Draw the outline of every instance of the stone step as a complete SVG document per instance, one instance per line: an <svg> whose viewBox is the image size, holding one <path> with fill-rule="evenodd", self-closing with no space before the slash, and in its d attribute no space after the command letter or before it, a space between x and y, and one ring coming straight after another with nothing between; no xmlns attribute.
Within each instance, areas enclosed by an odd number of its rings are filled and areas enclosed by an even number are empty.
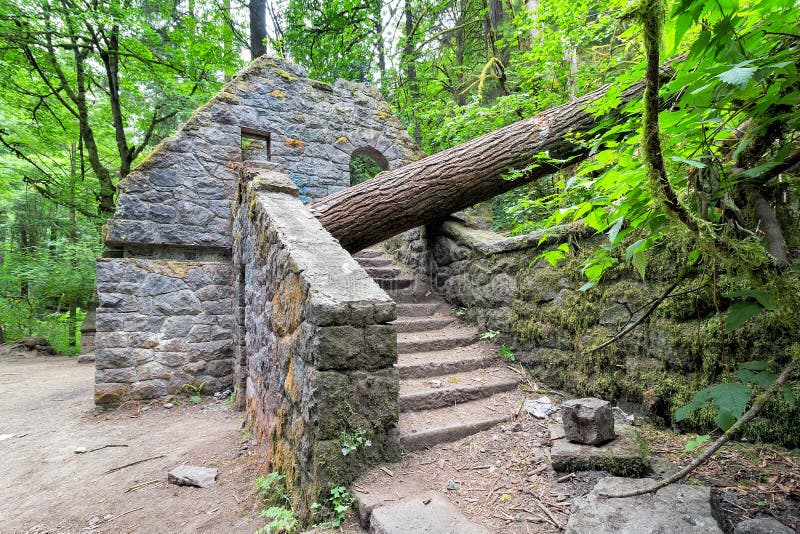
<svg viewBox="0 0 800 534"><path fill-rule="evenodd" d="M401 269L397 267L393 266L379 266L381 267L366 266L364 268L369 275L375 279L382 278L394 278L398 277L401 273Z"/></svg>
<svg viewBox="0 0 800 534"><path fill-rule="evenodd" d="M487 429L511 419L519 408L513 398L513 393L501 393L483 399L447 407L417 412L402 413L398 424L402 446L407 452L431 447L437 444L455 441Z"/></svg>
<svg viewBox="0 0 800 534"><path fill-rule="evenodd" d="M418 352L426 352L444 350L470 345L476 341L477 337L475 330L461 325L457 325L431 331L419 332L410 332L398 333L397 340L397 350L399 354Z"/></svg>
<svg viewBox="0 0 800 534"><path fill-rule="evenodd" d="M370 516L370 534L446 533L461 534L490 534L491 531L483 526L473 522L468 518L442 494L432 492L422 495L417 494L413 497L375 508Z"/></svg>
<svg viewBox="0 0 800 534"><path fill-rule="evenodd" d="M438 302L412 303L398 303L396 308L398 318L409 317L426 317L433 316L447 309L443 303L436 301Z"/></svg>
<svg viewBox="0 0 800 534"><path fill-rule="evenodd" d="M400 380L400 391L399 406L401 412L429 410L451 406L468 402L487 397L498 393L516 389L519 383L519 375L504 365L453 374L439 376L434 379L430 378L416 378Z"/></svg>
<svg viewBox="0 0 800 534"><path fill-rule="evenodd" d="M392 277L390 278L373 278L382 289L387 290L392 290L396 289L409 288L414 284L415 280L414 278L398 277Z"/></svg>
<svg viewBox="0 0 800 534"><path fill-rule="evenodd" d="M455 506L449 503L445 497L431 490L426 489L419 479L406 476L390 476L378 467L374 467L366 472L351 488L351 493L354 497L360 526L373 532L385 532L403 534L416 533L441 534L489 534L486 529L475 530L474 524L468 523ZM413 503L411 509L397 510L394 506ZM394 515L399 523L395 524L385 520L389 514ZM371 523L375 513L375 524ZM435 518L440 518L435 521L428 521Z"/></svg>
<svg viewBox="0 0 800 534"><path fill-rule="evenodd" d="M374 258L386 255L383 251L377 248L366 248L351 255L356 259L367 258Z"/></svg>
<svg viewBox="0 0 800 534"><path fill-rule="evenodd" d="M409 287L397 289L385 289L386 293L397 303L407 303L430 302L442 303L441 298L431 292L427 285L417 281L416 283Z"/></svg>
<svg viewBox="0 0 800 534"><path fill-rule="evenodd" d="M368 258L364 258L353 256L359 264L366 269L368 267L380 267L389 266L393 264L392 260L388 257L382 256Z"/></svg>
<svg viewBox="0 0 800 534"><path fill-rule="evenodd" d="M477 343L469 346L443 351L423 352L399 355L398 362L395 366L398 370L401 379L433 377L475 370L490 366L495 360L495 353L487 343Z"/></svg>
<svg viewBox="0 0 800 534"><path fill-rule="evenodd" d="M406 317L398 319L395 323L396 328L398 333L419 332L440 329L452 324L457 320L451 316L441 315L443 316L421 317Z"/></svg>

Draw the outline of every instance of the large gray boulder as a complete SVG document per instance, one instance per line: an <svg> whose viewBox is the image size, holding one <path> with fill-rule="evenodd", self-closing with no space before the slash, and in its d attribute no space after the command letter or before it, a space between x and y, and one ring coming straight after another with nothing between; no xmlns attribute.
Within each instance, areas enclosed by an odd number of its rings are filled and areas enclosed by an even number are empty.
<svg viewBox="0 0 800 534"><path fill-rule="evenodd" d="M613 412L609 402L596 398L591 397L565 401L562 405L562 417L565 435L566 439L572 442L590 445L599 445L615 439Z"/></svg>

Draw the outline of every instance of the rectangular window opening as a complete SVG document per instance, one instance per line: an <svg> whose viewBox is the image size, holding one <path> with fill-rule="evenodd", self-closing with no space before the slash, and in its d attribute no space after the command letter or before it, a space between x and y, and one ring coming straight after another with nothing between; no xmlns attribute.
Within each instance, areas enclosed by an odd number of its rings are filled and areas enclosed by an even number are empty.
<svg viewBox="0 0 800 534"><path fill-rule="evenodd" d="M242 161L254 160L261 161L271 161L271 142L270 133L246 127L241 127L241 141Z"/></svg>

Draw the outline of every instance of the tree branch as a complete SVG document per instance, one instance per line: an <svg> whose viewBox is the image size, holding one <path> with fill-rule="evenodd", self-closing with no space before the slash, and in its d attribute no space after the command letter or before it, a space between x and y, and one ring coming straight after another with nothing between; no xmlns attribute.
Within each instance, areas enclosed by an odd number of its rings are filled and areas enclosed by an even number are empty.
<svg viewBox="0 0 800 534"><path fill-rule="evenodd" d="M599 496L607 498L625 498L643 495L655 492L684 478L705 462L726 443L747 423L758 415L772 395L787 382L793 372L797 369L800 362L800 358L791 361L767 391L761 395L748 411L744 414L705 451L688 465L673 475L649 488L628 492L613 494L600 493Z"/></svg>
<svg viewBox="0 0 800 534"><path fill-rule="evenodd" d="M600 350L616 342L629 333L646 320L671 293L675 290L682 280L683 279L679 275L678 279L667 288L651 305L644 314L628 326L618 332L608 340L595 347L584 352L584 354L591 354Z"/></svg>

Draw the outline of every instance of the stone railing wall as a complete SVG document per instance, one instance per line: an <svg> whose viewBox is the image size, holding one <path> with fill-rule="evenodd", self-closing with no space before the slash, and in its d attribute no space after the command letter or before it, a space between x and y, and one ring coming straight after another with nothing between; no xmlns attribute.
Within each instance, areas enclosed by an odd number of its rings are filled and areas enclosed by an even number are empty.
<svg viewBox="0 0 800 534"><path fill-rule="evenodd" d="M608 236L593 236L582 224L559 228L542 243L543 232L508 238L489 231L467 228L460 220L449 221L410 231L389 241L390 250L401 260L429 278L432 288L443 296L465 318L477 324L480 329L498 331L495 341L507 344L538 380L581 396L596 396L616 401L629 410L648 414L669 425L675 410L688 402L694 391L725 378L727 370L735 369L738 362L770 357L781 360L790 344L799 342L797 333L777 332L756 320L734 333L726 334L721 314L716 313L708 293L697 291L698 281L687 280L675 293L686 293L681 298L667 299L640 327L607 348L591 354L585 351L607 340L627 324L634 311L643 309L675 279L680 257L688 243L677 235L663 248L649 257L646 283L633 268L619 266L611 270L600 285L585 292L577 290L585 281L579 263ZM769 405L763 416L744 430L749 437L795 446L800 445L800 434L787 422L800 416L800 409L778 401ZM564 259L557 270L537 256L567 240L578 256Z"/></svg>
<svg viewBox="0 0 800 534"><path fill-rule="evenodd" d="M239 277L237 288L238 310L235 375L240 397L245 400L248 418L267 445L270 470L282 472L295 499L293 506L302 516L312 502L326 497L330 487L347 484L370 462L395 458L400 450L397 431L399 386L396 368L396 328L390 322L395 319L395 304L296 198L299 192L288 176L265 166L249 165L244 169L237 214L234 223L234 265Z"/></svg>
<svg viewBox="0 0 800 534"><path fill-rule="evenodd" d="M230 261L177 261L136 258L104 258L97 261L97 287L100 301L96 313L95 337L96 351L95 403L99 405L117 404L124 401L156 398L178 393L185 384L197 386L205 382L204 393L222 390L232 384L232 315L233 279Z"/></svg>

